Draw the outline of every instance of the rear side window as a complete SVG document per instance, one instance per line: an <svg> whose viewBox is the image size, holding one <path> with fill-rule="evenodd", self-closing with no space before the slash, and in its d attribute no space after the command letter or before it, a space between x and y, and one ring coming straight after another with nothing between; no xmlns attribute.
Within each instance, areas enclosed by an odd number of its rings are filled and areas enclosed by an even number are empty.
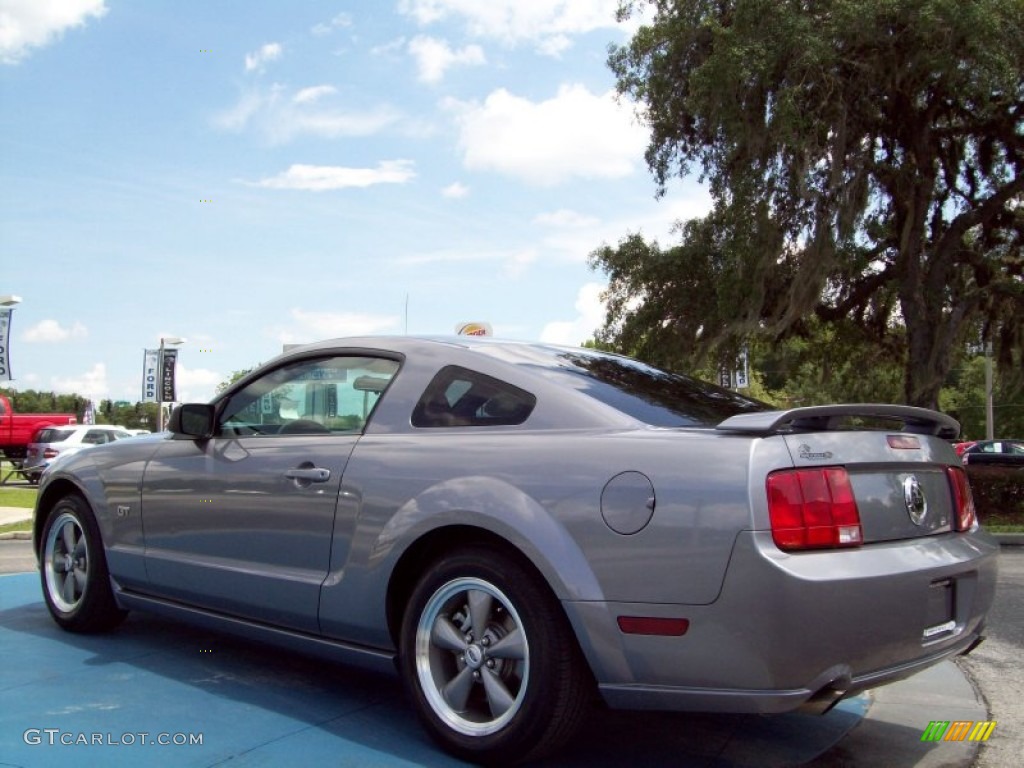
<svg viewBox="0 0 1024 768"><path fill-rule="evenodd" d="M412 414L413 427L426 428L469 426L506 426L522 424L528 417L537 403L534 395L513 385L478 372L456 366L449 366L439 371L422 395Z"/></svg>
<svg viewBox="0 0 1024 768"><path fill-rule="evenodd" d="M65 430L50 428L44 428L38 432L35 438L35 442L40 443L55 443L64 441L73 432L70 430Z"/></svg>

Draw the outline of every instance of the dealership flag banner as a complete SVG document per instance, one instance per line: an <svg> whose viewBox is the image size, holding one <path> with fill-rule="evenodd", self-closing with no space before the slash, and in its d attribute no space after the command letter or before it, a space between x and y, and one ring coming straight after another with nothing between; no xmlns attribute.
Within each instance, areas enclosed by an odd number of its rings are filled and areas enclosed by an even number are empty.
<svg viewBox="0 0 1024 768"><path fill-rule="evenodd" d="M161 374L161 385L162 397L160 398L162 402L176 402L175 383L175 373L176 361L178 350L174 349L164 349L162 352L162 358L160 364Z"/></svg>
<svg viewBox="0 0 1024 768"><path fill-rule="evenodd" d="M2 308L0 311L0 380L4 380L8 381L12 380L9 353L9 343L10 327L12 311L10 308Z"/></svg>
<svg viewBox="0 0 1024 768"><path fill-rule="evenodd" d="M156 403L158 400L159 349L145 349L144 354L143 383L142 396L142 402L151 402Z"/></svg>

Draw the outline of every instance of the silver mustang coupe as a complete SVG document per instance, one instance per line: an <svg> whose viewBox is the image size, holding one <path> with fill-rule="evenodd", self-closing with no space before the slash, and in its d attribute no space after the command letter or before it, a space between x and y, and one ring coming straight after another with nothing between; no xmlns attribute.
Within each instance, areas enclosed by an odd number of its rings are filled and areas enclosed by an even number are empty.
<svg viewBox="0 0 1024 768"><path fill-rule="evenodd" d="M78 633L111 629L133 608L154 611L352 663L399 671L427 731L446 749L463 759L494 764L534 759L567 741L597 695L611 707L726 712L825 711L842 698L907 676L978 645L996 584L997 544L979 529L965 472L949 441L960 425L938 412L894 405L834 405L778 411L726 390L619 356L588 350L470 338L399 338L338 339L294 349L242 379L210 404L179 405L166 432L96 447L56 463L43 477L35 513L34 541L46 604L59 626Z"/></svg>

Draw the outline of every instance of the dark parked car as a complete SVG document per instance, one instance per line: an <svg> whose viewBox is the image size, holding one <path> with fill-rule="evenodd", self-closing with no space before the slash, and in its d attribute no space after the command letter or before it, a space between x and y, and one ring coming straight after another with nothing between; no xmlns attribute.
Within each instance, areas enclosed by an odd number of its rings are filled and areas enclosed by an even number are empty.
<svg viewBox="0 0 1024 768"><path fill-rule="evenodd" d="M1005 465L1024 466L1024 440L1004 439L1000 440L988 440L975 442L966 448L961 455L963 463L968 464Z"/></svg>
<svg viewBox="0 0 1024 768"><path fill-rule="evenodd" d="M246 376L210 404L182 404L172 414L169 432L119 441L64 459L43 476L33 534L46 604L58 624L71 631L109 630L132 608L195 620L339 660L400 672L427 731L447 750L469 760L504 763L536 758L567 740L597 694L611 707L769 713L825 710L843 697L902 678L977 645L995 589L997 544L978 528L964 469L948 441L960 425L936 411L889 405L836 405L777 411L726 390L615 355L588 350L470 338L401 338L339 339L295 349Z"/></svg>

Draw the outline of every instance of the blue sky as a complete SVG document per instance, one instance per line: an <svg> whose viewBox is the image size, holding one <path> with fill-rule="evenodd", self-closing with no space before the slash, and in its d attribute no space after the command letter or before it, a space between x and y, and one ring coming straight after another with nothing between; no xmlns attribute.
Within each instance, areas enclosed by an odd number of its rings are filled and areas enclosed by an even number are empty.
<svg viewBox="0 0 1024 768"><path fill-rule="evenodd" d="M615 0L217 0L0 0L0 293L23 297L13 316L10 354L15 386L134 401L140 398L143 349L172 334L188 338L179 355L179 398L204 401L230 372L275 357L284 345L348 335L406 332L417 334L451 333L458 322L484 320L502 337L579 344L601 324L603 277L585 264L588 253L633 231L667 242L674 222L706 212L710 200L694 180L674 184L660 201L643 159L648 134L628 104L615 99L607 45L626 41L631 29L614 21Z"/></svg>

